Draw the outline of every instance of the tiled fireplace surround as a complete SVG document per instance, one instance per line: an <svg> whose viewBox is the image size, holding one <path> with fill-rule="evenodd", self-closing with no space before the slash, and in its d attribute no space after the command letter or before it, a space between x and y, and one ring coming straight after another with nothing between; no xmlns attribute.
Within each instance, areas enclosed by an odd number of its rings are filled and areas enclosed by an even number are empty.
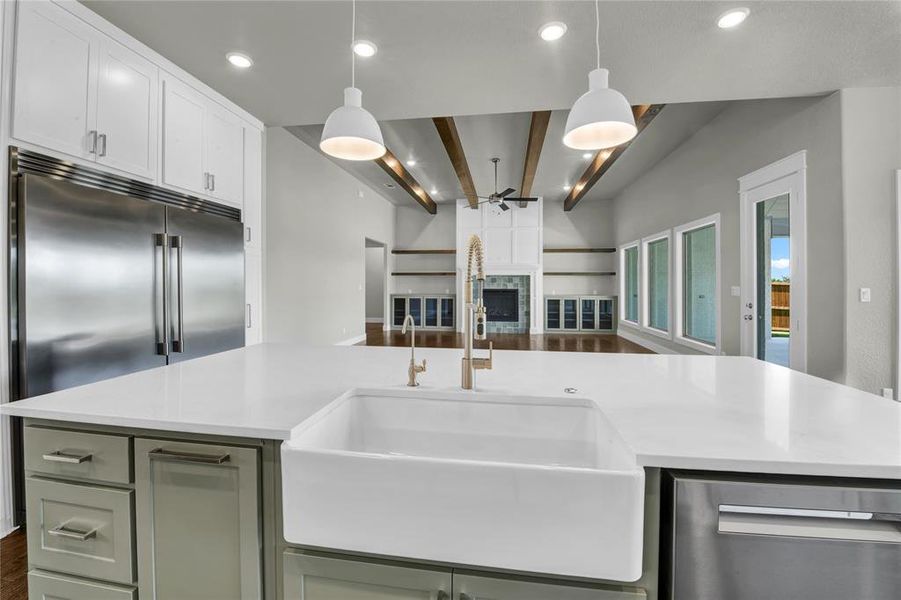
<svg viewBox="0 0 901 600"><path fill-rule="evenodd" d="M487 333L530 333L530 275L487 275L484 286L485 289L518 289L519 317L517 322L487 322Z"/></svg>

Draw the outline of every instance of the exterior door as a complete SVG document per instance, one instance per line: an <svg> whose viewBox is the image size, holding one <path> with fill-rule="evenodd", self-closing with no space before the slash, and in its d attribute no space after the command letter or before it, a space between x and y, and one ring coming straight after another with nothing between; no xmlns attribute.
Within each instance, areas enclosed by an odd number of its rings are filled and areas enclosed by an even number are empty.
<svg viewBox="0 0 901 600"><path fill-rule="evenodd" d="M27 173L18 182L18 311L24 320L19 325L22 382L18 397L28 397L167 364L165 356L157 353L157 344L163 340L162 300L162 248L156 245L155 235L165 232L165 209L160 205L118 194Z"/></svg>
<svg viewBox="0 0 901 600"><path fill-rule="evenodd" d="M250 600L261 597L261 539L259 451L254 448L175 442L137 437L134 441L135 489L139 595L144 600L169 600L193 598L206 598Z"/></svg>
<svg viewBox="0 0 901 600"><path fill-rule="evenodd" d="M152 179L155 175L157 147L157 114L158 72L156 66L123 46L111 40L104 40L101 45L97 103L97 130L99 135L97 157L99 162L144 178Z"/></svg>
<svg viewBox="0 0 901 600"><path fill-rule="evenodd" d="M293 550L287 550L283 556L284 574L284 600L450 600L452 578L450 569L421 569L303 554Z"/></svg>
<svg viewBox="0 0 901 600"><path fill-rule="evenodd" d="M244 255L241 223L222 217L175 208L167 208L167 229L170 242L170 305L170 337L172 341L169 362L173 363L244 346L246 309L244 282Z"/></svg>

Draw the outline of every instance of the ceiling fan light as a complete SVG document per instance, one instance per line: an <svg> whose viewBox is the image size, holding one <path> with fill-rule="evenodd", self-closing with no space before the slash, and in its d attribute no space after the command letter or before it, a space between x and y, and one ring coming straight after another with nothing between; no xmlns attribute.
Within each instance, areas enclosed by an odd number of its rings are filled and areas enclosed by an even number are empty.
<svg viewBox="0 0 901 600"><path fill-rule="evenodd" d="M353 86L344 89L344 105L334 110L327 119L324 126L319 148L325 153L336 158L357 161L373 160L384 155L386 150L380 128L372 114L362 108L362 92Z"/></svg>
<svg viewBox="0 0 901 600"><path fill-rule="evenodd" d="M568 147L580 150L599 150L613 147L631 140L638 133L631 107L623 94L608 87L609 70L600 68L589 72L589 91L576 100L567 118L563 143Z"/></svg>

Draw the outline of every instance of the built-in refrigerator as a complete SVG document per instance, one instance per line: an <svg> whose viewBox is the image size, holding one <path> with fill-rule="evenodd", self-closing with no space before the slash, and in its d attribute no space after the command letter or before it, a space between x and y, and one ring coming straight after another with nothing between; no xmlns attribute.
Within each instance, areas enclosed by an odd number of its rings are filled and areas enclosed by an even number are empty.
<svg viewBox="0 0 901 600"><path fill-rule="evenodd" d="M245 325L243 237L239 210L19 149L10 148L10 286L11 397L17 400L243 346ZM20 443L20 423L14 427L14 455Z"/></svg>

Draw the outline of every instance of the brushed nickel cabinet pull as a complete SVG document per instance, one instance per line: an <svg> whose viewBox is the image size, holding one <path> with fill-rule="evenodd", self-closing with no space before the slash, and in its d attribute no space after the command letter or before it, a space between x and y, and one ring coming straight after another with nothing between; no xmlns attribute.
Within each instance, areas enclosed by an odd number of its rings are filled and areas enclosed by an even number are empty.
<svg viewBox="0 0 901 600"><path fill-rule="evenodd" d="M215 455L197 453L173 451L158 448L149 452L148 455L151 460L164 460L178 462L189 462L207 464L222 464L230 461L230 455L226 453Z"/></svg>
<svg viewBox="0 0 901 600"><path fill-rule="evenodd" d="M55 451L50 453L41 455L43 459L50 462L55 462L71 464L80 464L84 462L88 462L92 460L92 453L82 454L77 454L67 453L60 451Z"/></svg>
<svg viewBox="0 0 901 600"><path fill-rule="evenodd" d="M106 155L107 149L107 135L105 133L98 135L98 140L100 144L100 149L98 153L98 156L102 157Z"/></svg>
<svg viewBox="0 0 901 600"><path fill-rule="evenodd" d="M88 152L96 155L97 147L97 141L98 133L95 129L88 132L89 142L89 147Z"/></svg>
<svg viewBox="0 0 901 600"><path fill-rule="evenodd" d="M47 533L52 536L61 537L83 541L96 537L97 530L96 528L85 531L70 528L65 524L61 524L55 528L48 530Z"/></svg>

